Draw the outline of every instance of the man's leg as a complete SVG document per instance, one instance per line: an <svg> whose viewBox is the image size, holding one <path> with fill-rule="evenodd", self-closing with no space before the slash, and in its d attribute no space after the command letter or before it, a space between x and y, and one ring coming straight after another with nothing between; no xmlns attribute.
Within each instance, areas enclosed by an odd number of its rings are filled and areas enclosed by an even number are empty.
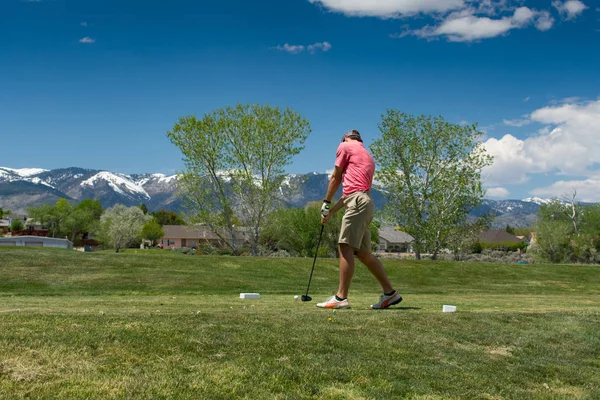
<svg viewBox="0 0 600 400"><path fill-rule="evenodd" d="M366 265L369 270L375 277L383 288L384 293L390 293L394 290L391 284L383 266L379 259L374 256L371 252L359 251L357 255L359 259L362 263Z"/></svg>
<svg viewBox="0 0 600 400"><path fill-rule="evenodd" d="M350 245L343 243L339 243L340 261L340 273L339 286L338 291L336 295L341 299L347 298L350 285L354 272L354 249Z"/></svg>

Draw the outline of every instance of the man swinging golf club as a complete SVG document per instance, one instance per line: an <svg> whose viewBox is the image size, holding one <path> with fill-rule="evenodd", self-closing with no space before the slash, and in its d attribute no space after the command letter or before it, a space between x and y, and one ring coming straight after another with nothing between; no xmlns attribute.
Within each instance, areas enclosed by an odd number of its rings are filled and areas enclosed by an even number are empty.
<svg viewBox="0 0 600 400"><path fill-rule="evenodd" d="M371 198L370 191L375 169L374 159L364 146L359 132L354 129L345 133L342 138L342 142L337 149L335 166L321 210L323 224L327 224L333 214L345 207L345 213L343 218L339 240L340 266L340 274L339 285L337 293L324 302L318 303L317 307L334 309L349 308L348 295L349 288L354 272L354 254L365 265L378 281L382 287L384 293L378 303L371 305L371 309L384 309L401 302L403 298L393 288L382 264L371 252L370 225L374 215L374 204ZM331 202L341 183L343 187L343 194L340 200L331 208Z"/></svg>

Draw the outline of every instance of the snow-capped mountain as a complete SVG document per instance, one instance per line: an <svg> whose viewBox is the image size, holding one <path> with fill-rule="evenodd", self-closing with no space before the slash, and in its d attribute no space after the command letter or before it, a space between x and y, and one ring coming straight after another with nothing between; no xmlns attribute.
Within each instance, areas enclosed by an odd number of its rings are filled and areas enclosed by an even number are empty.
<svg viewBox="0 0 600 400"><path fill-rule="evenodd" d="M553 199L548 199L536 197L529 197L531 198L526 198L521 201L525 202L534 203L539 205L548 204L553 201L551 200Z"/></svg>
<svg viewBox="0 0 600 400"><path fill-rule="evenodd" d="M0 167L0 176L4 175L8 176L12 175L17 177L26 178L32 176L37 175L43 172L45 172L48 170L37 168L31 168L15 169L3 167Z"/></svg>
<svg viewBox="0 0 600 400"><path fill-rule="evenodd" d="M76 168L68 168L49 170L35 168L13 169L0 166L0 207L17 212L24 212L30 206L36 206L45 203L54 203L61 198L76 201L87 199L98 199L105 208L121 203L128 206L144 204L151 210L165 209L170 210L179 210L182 204L181 199L177 197L177 176L160 174L123 174L106 171ZM489 213L496 215L494 227L503 228L508 224L513 227L529 226L535 219L541 204L547 204L549 199L534 198L519 200L486 200L470 214L474 217ZM286 177L279 190L288 205L302 207L308 202L322 200L329 184L329 175L314 172L306 174L291 174ZM375 188L372 193L377 208L381 209L386 202L384 192Z"/></svg>
<svg viewBox="0 0 600 400"><path fill-rule="evenodd" d="M177 177L160 174L147 174L129 175L104 171L76 168L69 168L50 170L29 168L19 170L0 166L0 206L6 209L25 211L29 206L55 202L60 198L79 201L85 199L92 199L99 200L105 208L119 203L130 205L146 204L149 209L168 208L177 208L176 189Z"/></svg>

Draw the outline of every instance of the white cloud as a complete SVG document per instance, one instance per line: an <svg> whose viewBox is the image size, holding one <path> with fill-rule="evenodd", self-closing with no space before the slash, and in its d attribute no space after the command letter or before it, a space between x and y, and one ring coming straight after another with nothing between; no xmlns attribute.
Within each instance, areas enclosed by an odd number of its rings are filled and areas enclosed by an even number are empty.
<svg viewBox="0 0 600 400"><path fill-rule="evenodd" d="M79 40L79 43L88 44L92 44L96 42L96 40L92 38L88 37L84 37Z"/></svg>
<svg viewBox="0 0 600 400"><path fill-rule="evenodd" d="M527 98L523 99L523 102L527 102L532 98L529 97L525 97Z"/></svg>
<svg viewBox="0 0 600 400"><path fill-rule="evenodd" d="M433 25L429 25L416 29L412 29L407 26L400 32L391 34L391 38L402 38L410 35L431 40L442 37L455 42L470 42L504 35L514 29L521 29L531 25L535 26L539 31L547 31L553 27L555 20L548 10L537 10L524 6L525 0L307 0L311 3L320 6L329 11L343 14L352 17L375 17L385 19L404 18L424 14L431 15L437 22ZM579 0L554 0L553 5L563 14L571 18L579 14L587 7Z"/></svg>
<svg viewBox="0 0 600 400"><path fill-rule="evenodd" d="M534 189L529 192L533 195L544 197L551 197L562 198L568 195L572 194L574 188L577 194L575 198L579 201L588 202L600 202L600 179L589 178L591 179L567 181L563 180L555 182L549 186Z"/></svg>
<svg viewBox="0 0 600 400"><path fill-rule="evenodd" d="M525 119L504 120L503 123L506 125L514 127L522 127L527 125L531 122L529 119L525 118Z"/></svg>
<svg viewBox="0 0 600 400"><path fill-rule="evenodd" d="M293 54L297 54L302 52L305 50L305 46L301 45L290 45L287 43L283 44L285 45L279 45L273 48L275 49Z"/></svg>
<svg viewBox="0 0 600 400"><path fill-rule="evenodd" d="M457 42L468 42L495 37L507 34L510 30L524 28L533 23L540 30L547 30L552 26L553 20L548 20L549 14L546 12L539 12L526 7L520 7L515 9L513 15L500 18L492 18L485 16L477 16L474 9L467 8L449 15L437 26L430 26L428 25L423 28L411 31L407 29L400 33L392 36L399 38L411 35L423 38L432 39L444 36L450 41Z"/></svg>
<svg viewBox="0 0 600 400"><path fill-rule="evenodd" d="M542 11L538 13L538 16L535 22L535 25L538 30L542 31L546 31L550 29L551 29L554 24L555 20L548 11Z"/></svg>
<svg viewBox="0 0 600 400"><path fill-rule="evenodd" d="M325 52L329 51L332 47L330 43L325 41L325 42L320 43L316 43L312 45L307 46L307 50L312 53L313 53L320 50L321 51Z"/></svg>
<svg viewBox="0 0 600 400"><path fill-rule="evenodd" d="M408 15L412 15L420 13L425 13L446 12L464 8L466 4L464 0L309 0L310 3L317 4L322 6L330 11L342 13L348 16L367 16L385 18L397 18Z"/></svg>
<svg viewBox="0 0 600 400"><path fill-rule="evenodd" d="M546 125L535 134L523 140L518 139L511 135L506 135L500 140L492 138L483 143L489 154L495 157L493 165L484 169L484 176L488 185L498 185L506 183L522 183L528 180L528 175L538 173L556 173L564 175L581 176L589 177L592 172L600 163L600 101L588 101L553 105L536 110L530 114L529 121Z"/></svg>
<svg viewBox="0 0 600 400"><path fill-rule="evenodd" d="M561 15L565 16L567 20L575 18L584 11L584 10L588 8L584 3L579 0L572 0L564 1L556 0L552 2L552 6L553 6L558 10Z"/></svg>
<svg viewBox="0 0 600 400"><path fill-rule="evenodd" d="M283 45L279 45L271 48L274 49L292 54L298 54L303 52L308 51L314 54L315 52L320 51L325 52L329 51L332 47L330 43L325 41L326 42L319 42L308 46L302 45L291 45L287 43Z"/></svg>
<svg viewBox="0 0 600 400"><path fill-rule="evenodd" d="M86 21L82 22L81 21L80 26L84 27L88 27L88 22L84 22Z"/></svg>
<svg viewBox="0 0 600 400"><path fill-rule="evenodd" d="M484 146L488 154L494 157L493 164L485 168L482 172L482 178L487 185L516 184L524 183L528 181L527 173L534 171L534 162L528 155L525 146L525 142L509 134L507 134L499 140L495 138L490 138L484 142Z"/></svg>
<svg viewBox="0 0 600 400"><path fill-rule="evenodd" d="M506 188L500 187L497 187L493 188L487 188L486 191L486 197L499 198L504 198L508 197L510 193Z"/></svg>

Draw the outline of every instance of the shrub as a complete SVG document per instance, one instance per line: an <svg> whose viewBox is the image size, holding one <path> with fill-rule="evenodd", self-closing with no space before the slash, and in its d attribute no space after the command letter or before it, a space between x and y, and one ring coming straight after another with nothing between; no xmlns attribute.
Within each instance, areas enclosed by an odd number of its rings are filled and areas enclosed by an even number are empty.
<svg viewBox="0 0 600 400"><path fill-rule="evenodd" d="M276 251L272 252L267 256L271 257L280 258L290 257L290 253L285 250L278 250Z"/></svg>
<svg viewBox="0 0 600 400"><path fill-rule="evenodd" d="M11 231L15 232L16 231L20 231L24 229L24 226L21 220L14 220L11 225Z"/></svg>
<svg viewBox="0 0 600 400"><path fill-rule="evenodd" d="M475 242L472 247L472 253L479 254L483 251L483 247L481 243L479 242Z"/></svg>
<svg viewBox="0 0 600 400"><path fill-rule="evenodd" d="M201 255L213 255L218 253L218 251L214 246L209 243L199 243L198 247L198 251L197 253Z"/></svg>
<svg viewBox="0 0 600 400"><path fill-rule="evenodd" d="M502 251L507 252L514 252L519 250L526 251L527 247L526 243L522 242L504 242L502 243L481 243L480 246L484 249L489 249Z"/></svg>
<svg viewBox="0 0 600 400"><path fill-rule="evenodd" d="M171 250L177 253L188 255L194 255L196 254L196 250L194 249L184 247L182 248L174 248Z"/></svg>

